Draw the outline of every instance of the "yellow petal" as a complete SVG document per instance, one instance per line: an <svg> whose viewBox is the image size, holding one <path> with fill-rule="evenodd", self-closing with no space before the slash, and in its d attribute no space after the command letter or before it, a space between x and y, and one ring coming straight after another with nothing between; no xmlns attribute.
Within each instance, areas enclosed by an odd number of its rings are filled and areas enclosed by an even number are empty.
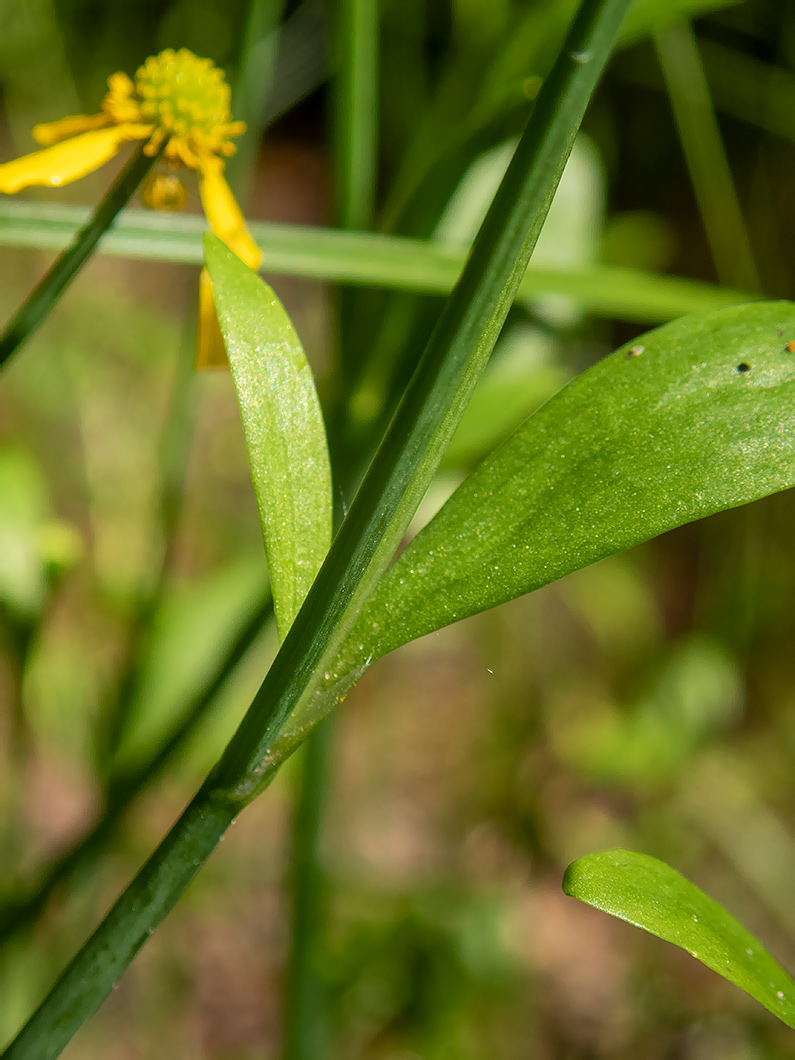
<svg viewBox="0 0 795 1060"><path fill-rule="evenodd" d="M84 133L69 140L0 165L0 193L13 194L26 187L34 185L59 186L78 179L98 168L114 156L125 141L147 138L151 132L151 126L126 124Z"/></svg>
<svg viewBox="0 0 795 1060"><path fill-rule="evenodd" d="M228 360L215 308L211 281L207 269L202 267L199 283L199 297L195 364L197 369L220 368L228 367Z"/></svg>
<svg viewBox="0 0 795 1060"><path fill-rule="evenodd" d="M77 115L64 118L54 122L37 124L33 127L32 134L35 141L44 146L49 146L88 131L104 127L109 124L109 119L104 113L93 115Z"/></svg>
<svg viewBox="0 0 795 1060"><path fill-rule="evenodd" d="M223 176L223 164L218 158L213 157L203 160L199 175L199 189L203 207L211 228L220 239L252 269L258 269L262 260L262 253L248 231L240 208L228 184Z"/></svg>

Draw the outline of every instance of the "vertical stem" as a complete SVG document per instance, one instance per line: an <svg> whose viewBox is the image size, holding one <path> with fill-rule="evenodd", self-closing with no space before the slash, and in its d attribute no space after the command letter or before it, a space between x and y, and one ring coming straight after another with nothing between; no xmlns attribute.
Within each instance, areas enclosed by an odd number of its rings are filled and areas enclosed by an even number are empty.
<svg viewBox="0 0 795 1060"><path fill-rule="evenodd" d="M323 819L323 812L328 786L329 753L332 734L331 719L326 719L305 742L300 794L293 832L292 869L293 914L292 919L292 948L287 987L287 1003L285 1009L284 1056L287 1060L311 1060L327 1055L325 1044L325 1001L318 961L318 942L322 931L324 882L319 851Z"/></svg>
<svg viewBox="0 0 795 1060"><path fill-rule="evenodd" d="M335 115L336 209L338 223L345 228L360 229L369 226L373 206L377 155L378 59L378 5L376 0L340 0L337 28L337 66L335 88Z"/></svg>
<svg viewBox="0 0 795 1060"><path fill-rule="evenodd" d="M304 756L300 795L293 836L293 901L292 946L285 1009L285 1060L306 1060L326 1054L323 986L318 973L317 952L323 925L323 876L320 864L320 845L324 807L328 787L329 757L333 730L330 718L307 739ZM341 228L363 228L369 225L373 207L377 153L379 13L377 0L340 0L336 32L338 61L334 98L334 144L336 179L336 219ZM351 302L354 292L340 292L337 337L340 350L350 341L354 317ZM350 474L347 468L335 468L338 485L342 485ZM346 408L350 394L340 392L336 395L340 410Z"/></svg>
<svg viewBox="0 0 795 1060"><path fill-rule="evenodd" d="M0 367L4 364L38 327L58 302L65 290L90 257L101 238L112 224L120 210L126 206L157 158L145 154L141 144L118 176L84 228L79 231L71 245L61 253L43 278L9 323L0 339Z"/></svg>
<svg viewBox="0 0 795 1060"><path fill-rule="evenodd" d="M746 290L759 290L759 280L744 220L718 126L696 40L689 22L676 22L655 34L655 44L680 137L683 150L720 283Z"/></svg>
<svg viewBox="0 0 795 1060"><path fill-rule="evenodd" d="M232 113L235 119L244 121L248 127L245 135L238 143L237 151L227 163L227 176L239 199L245 202L253 174L265 112L266 103L272 87L278 40L278 30L285 6L285 0L250 0L240 58L232 98Z"/></svg>

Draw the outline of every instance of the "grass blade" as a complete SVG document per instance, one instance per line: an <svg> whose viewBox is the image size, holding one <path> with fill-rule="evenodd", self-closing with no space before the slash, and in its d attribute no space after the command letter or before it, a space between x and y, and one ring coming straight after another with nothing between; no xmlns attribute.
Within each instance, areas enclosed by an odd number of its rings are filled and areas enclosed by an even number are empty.
<svg viewBox="0 0 795 1060"><path fill-rule="evenodd" d="M263 252L267 274L284 274L339 283L440 295L449 294L457 280L466 257L464 249L413 239L306 226L253 223L248 227ZM704 312L753 299L753 295L697 281L620 267L596 266L574 270L535 267L532 261L520 284L516 299L528 306L539 296L552 293L568 295L594 314L647 324L660 323L691 312ZM203 262L201 238L207 223L199 216L155 214L151 211L128 209L101 242L98 252L127 257L199 265ZM80 207L19 202L0 202L0 245L59 249L66 245L89 214Z"/></svg>

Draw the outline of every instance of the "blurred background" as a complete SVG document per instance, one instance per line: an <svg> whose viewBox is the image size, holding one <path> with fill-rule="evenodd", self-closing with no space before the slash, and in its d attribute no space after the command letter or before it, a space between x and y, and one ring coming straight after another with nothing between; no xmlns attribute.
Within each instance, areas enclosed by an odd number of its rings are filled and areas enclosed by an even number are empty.
<svg viewBox="0 0 795 1060"><path fill-rule="evenodd" d="M731 909L790 970L795 970L795 842L793 618L795 506L789 493L687 527L399 650L366 673L330 728L315 919L316 1056L368 1060L633 1057L744 1060L792 1056L793 1033L739 991L678 950L562 896L560 876L574 857L618 845L666 859ZM275 650L260 530L230 374L192 372L197 267L105 256L94 258L38 334L3 374L0 406L0 1042L9 1038L184 806L241 718ZM638 0L578 140L534 261L566 273L607 266L672 274L774 299L792 296L795 217L795 6L775 0ZM340 53L338 4L308 0L143 0L134 6L85 0L0 0L0 159L32 151L32 124L99 109L107 77L166 47L186 47L224 67L249 130L228 172L250 219L301 225L336 224L334 91ZM476 229L576 6L568 0L381 0L379 22L377 180L362 228L465 246ZM80 1060L245 1060L283 1055L294 871L291 853L301 770L300 754L241 819L99 1012L63 1054ZM439 296L329 286L281 274L271 278L305 343L327 412L338 506L343 507L440 310ZM426 502L425 518L479 458L572 375L667 316L642 307L593 311L564 290L513 309L490 368ZM0 308L6 319L46 269L52 251L0 245ZM62 190L24 192L29 201L91 206L124 159ZM189 211L200 211L196 187L189 184Z"/></svg>

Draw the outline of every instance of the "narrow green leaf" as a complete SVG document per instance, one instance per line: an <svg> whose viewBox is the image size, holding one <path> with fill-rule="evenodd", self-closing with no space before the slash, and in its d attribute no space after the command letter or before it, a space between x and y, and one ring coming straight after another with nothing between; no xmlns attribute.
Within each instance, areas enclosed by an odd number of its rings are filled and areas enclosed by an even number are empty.
<svg viewBox="0 0 795 1060"><path fill-rule="evenodd" d="M361 644L364 655L378 657L411 639L535 589L581 567L682 524L795 485L795 356L786 346L795 336L795 304L780 302L736 307L671 323L623 347L575 379L531 418L472 474L386 573L350 638Z"/></svg>
<svg viewBox="0 0 795 1060"><path fill-rule="evenodd" d="M242 415L247 450L260 515L271 582L275 613L281 637L286 635L330 546L332 518L331 477L325 430L313 378L298 336L276 294L214 235L205 234L205 251L219 322L222 329Z"/></svg>
<svg viewBox="0 0 795 1060"><path fill-rule="evenodd" d="M249 229L264 254L264 267L269 274L284 274L334 282L441 295L452 291L466 257L466 249L415 239L307 226L252 223ZM520 284L517 300L530 307L538 297L549 294L564 294L594 314L647 324L663 322L688 313L708 311L751 299L752 295L689 279L647 272L639 269L595 265L573 269L536 266L532 261ZM161 214L129 208L99 245L99 252L137 259L202 264L201 236L207 225L200 216ZM0 202L0 246L58 248L65 247L88 215L84 208L62 204L33 203L24 201Z"/></svg>
<svg viewBox="0 0 795 1060"><path fill-rule="evenodd" d="M622 850L613 850L584 857L571 864L565 872L562 885L565 894L627 921L684 949L714 971L747 992L791 1028L795 1029L795 982L748 931L720 905L677 871L655 857Z"/></svg>
<svg viewBox="0 0 795 1060"><path fill-rule="evenodd" d="M621 45L625 46L633 44L674 21L685 18L697 18L712 12L736 6L739 0L635 0L622 27Z"/></svg>
<svg viewBox="0 0 795 1060"><path fill-rule="evenodd" d="M654 40L689 173L718 277L724 283L757 290L760 285L749 236L715 113L696 37L690 24L684 20L674 22L656 34Z"/></svg>

